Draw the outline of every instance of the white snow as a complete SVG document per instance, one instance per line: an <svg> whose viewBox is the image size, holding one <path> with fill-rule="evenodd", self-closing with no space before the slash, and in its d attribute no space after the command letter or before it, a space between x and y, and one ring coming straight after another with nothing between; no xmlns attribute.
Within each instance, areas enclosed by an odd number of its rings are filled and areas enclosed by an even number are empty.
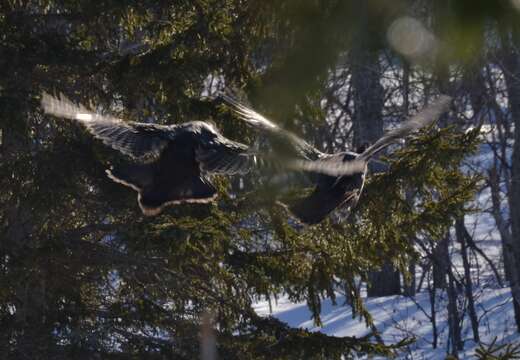
<svg viewBox="0 0 520 360"><path fill-rule="evenodd" d="M388 344L397 342L405 337L416 337L416 342L403 351L398 358L405 359L444 359L446 355L448 334L447 313L447 299L444 293L439 294L436 300L437 324L439 335L437 349L433 349L433 327L429 318L430 314L430 302L428 293L424 291L416 295L414 299L403 296L394 296L375 298L365 298L365 305L373 317L376 328L380 331L383 339ZM305 328L311 331L319 331L327 335L340 336L355 336L359 337L369 333L370 329L366 327L365 321L359 318L353 318L351 307L345 304L345 298L339 294L337 301L337 305L333 305L330 299L323 299L321 318L323 326L316 326L311 318L311 313L305 303L291 303L285 296L276 301L272 300L272 313L270 313L268 300L259 301L255 305L255 309L258 314L265 316L270 314L293 327L300 328ZM477 289L475 292L477 300L477 311L480 322L479 333L483 342L488 343L498 336L498 342L506 341L510 342L520 340L516 333L511 296L508 288L498 288L496 289ZM471 329L466 318L464 322L463 338L465 350L459 354L460 359L471 358L475 350Z"/></svg>

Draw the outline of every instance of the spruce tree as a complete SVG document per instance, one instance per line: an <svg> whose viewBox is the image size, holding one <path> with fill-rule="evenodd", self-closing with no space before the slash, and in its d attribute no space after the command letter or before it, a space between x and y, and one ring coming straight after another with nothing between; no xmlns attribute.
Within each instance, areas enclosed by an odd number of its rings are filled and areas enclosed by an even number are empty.
<svg viewBox="0 0 520 360"><path fill-rule="evenodd" d="M390 158L390 171L371 178L355 217L342 224L329 221L304 229L292 227L287 215L259 190L266 180L262 176L245 178L247 192L240 189L235 179L218 178L219 198L213 205L178 205L155 217L143 217L136 204L135 193L110 181L103 171L110 164L129 160L93 139L79 124L43 115L38 103L41 92L62 92L79 102L99 104L100 109L129 120L172 124L195 119L217 121L227 137L253 143L256 134L238 124L218 102L203 95L211 79L244 88L255 101L273 105L271 110L284 115L300 114L303 108L315 122L324 117L318 101L310 105L307 99L321 92L329 71L352 40L344 36L344 24L356 14L348 2L291 1L282 3L225 0L189 1L51 1L7 2L0 6L0 126L2 137L0 152L0 353L6 357L34 359L103 358L196 358L200 352L201 319L208 313L213 318L218 353L225 359L339 359L343 355L362 353L388 355L408 341L384 345L371 335L363 338L334 337L290 327L273 318L261 318L253 312L252 303L262 297L285 293L293 301L306 301L318 325L322 298L334 298L338 282L346 283L355 308L371 325L371 316L363 307L355 282L388 259L403 270L415 251L409 241L419 235L437 238L464 212L464 204L471 196L476 181L459 172L460 161L478 142L476 131L460 135L452 129L428 130ZM412 188L419 202L411 209L404 195ZM299 196L304 191L297 186L288 196ZM289 121L285 125L297 129L297 123Z"/></svg>

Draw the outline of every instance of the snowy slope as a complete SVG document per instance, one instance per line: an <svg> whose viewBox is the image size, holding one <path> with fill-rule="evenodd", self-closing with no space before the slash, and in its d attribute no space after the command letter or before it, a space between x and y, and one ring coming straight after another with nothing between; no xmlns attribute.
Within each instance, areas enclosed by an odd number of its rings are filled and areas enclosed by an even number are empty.
<svg viewBox="0 0 520 360"><path fill-rule="evenodd" d="M376 327L382 334L383 340L388 343L394 343L405 337L416 337L417 341L402 353L399 358L406 359L444 359L446 355L448 333L446 296L441 294L437 300L436 308L438 312L437 325L439 333L438 349L432 349L433 326L426 314L430 315L430 302L427 292L420 292L414 300L401 296L395 296L365 299L366 307L373 316ZM322 327L316 327L311 318L311 314L305 303L293 304L283 297L276 302L272 300L272 315L294 327L300 327L334 336L365 336L369 331L362 319L352 317L352 311L348 305L344 305L344 297L338 296L337 305L333 305L329 299L324 300L322 306ZM485 343L492 341L494 337L498 337L498 342L505 341L510 342L520 340L516 333L511 296L508 288L498 289L477 290L477 309L480 320L480 329L481 340ZM465 351L459 355L461 359L473 357L475 347L469 325L465 321L463 335ZM258 301L254 308L260 315L270 315L268 300Z"/></svg>

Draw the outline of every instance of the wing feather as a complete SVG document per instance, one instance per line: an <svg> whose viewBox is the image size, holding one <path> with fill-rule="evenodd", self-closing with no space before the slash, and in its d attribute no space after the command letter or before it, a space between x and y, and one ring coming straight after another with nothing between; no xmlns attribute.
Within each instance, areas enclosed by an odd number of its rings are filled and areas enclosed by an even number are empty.
<svg viewBox="0 0 520 360"><path fill-rule="evenodd" d="M201 142L196 152L196 159L199 163L202 171L215 174L229 175L238 174L244 174L251 170L255 163L255 158L254 154L250 153L247 146L242 144L231 141L219 136L216 140L209 142Z"/></svg>
<svg viewBox="0 0 520 360"><path fill-rule="evenodd" d="M129 122L128 123L114 117L100 114L89 110L79 103L78 106L61 94L59 98L43 93L41 103L45 113L81 122L89 131L93 136L99 139L105 144L137 160L145 161L157 159L160 154L169 141L168 137L173 127L160 125Z"/></svg>
<svg viewBox="0 0 520 360"><path fill-rule="evenodd" d="M405 122L398 128L390 131L368 148L360 155L359 160L367 161L378 152L382 150L396 141L407 136L414 131L427 126L436 121L443 113L447 111L450 105L452 98L446 95L442 95L431 104L422 110L417 114Z"/></svg>
<svg viewBox="0 0 520 360"><path fill-rule="evenodd" d="M331 176L347 176L366 171L367 162L377 153L393 143L397 140L405 137L414 131L427 126L436 121L449 108L452 98L446 95L441 95L437 100L407 121L403 123L400 127L389 132L364 151L364 152L353 160L345 161L334 156L330 157L325 156L317 161L299 160L295 160L290 163L290 166L295 169L320 173Z"/></svg>
<svg viewBox="0 0 520 360"><path fill-rule="evenodd" d="M222 97L232 108L236 115L242 120L261 131L276 137L281 137L286 141L288 141L297 152L306 159L312 160L316 160L322 157L324 154L314 147L293 133L280 127L259 113L232 97L224 94Z"/></svg>

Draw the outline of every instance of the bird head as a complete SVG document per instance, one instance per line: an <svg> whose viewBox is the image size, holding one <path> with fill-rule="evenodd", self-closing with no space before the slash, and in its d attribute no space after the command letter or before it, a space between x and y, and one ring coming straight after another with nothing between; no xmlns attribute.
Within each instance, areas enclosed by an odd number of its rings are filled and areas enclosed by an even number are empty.
<svg viewBox="0 0 520 360"><path fill-rule="evenodd" d="M369 143L365 141L365 142L362 143L362 144L357 147L355 152L359 154L362 154L370 145Z"/></svg>

